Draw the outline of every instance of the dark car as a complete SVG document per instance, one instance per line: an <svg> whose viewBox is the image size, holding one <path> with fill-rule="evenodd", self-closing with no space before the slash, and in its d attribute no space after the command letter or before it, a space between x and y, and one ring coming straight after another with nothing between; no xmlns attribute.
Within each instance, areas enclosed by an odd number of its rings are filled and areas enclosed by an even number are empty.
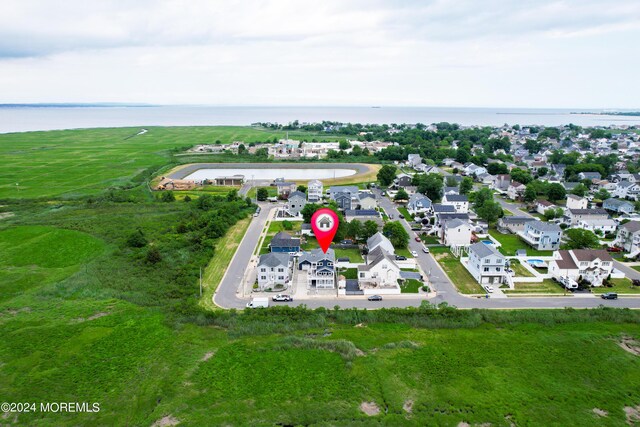
<svg viewBox="0 0 640 427"><path fill-rule="evenodd" d="M615 246L611 247L608 247L607 250L609 252L613 252L617 253L618 252L622 252L623 250L622 248Z"/></svg>
<svg viewBox="0 0 640 427"><path fill-rule="evenodd" d="M382 301L382 296L378 295L373 295L367 298L369 299L367 300L372 301Z"/></svg>
<svg viewBox="0 0 640 427"><path fill-rule="evenodd" d="M341 257L337 259L337 262L348 262L346 263L350 262L350 258L346 257Z"/></svg>
<svg viewBox="0 0 640 427"><path fill-rule="evenodd" d="M640 280L636 279L633 279L632 281L632 285L635 286L640 286Z"/></svg>
<svg viewBox="0 0 640 427"><path fill-rule="evenodd" d="M618 298L618 297L617 293L613 293L611 292L609 293L605 293L601 295L601 298L604 299L610 299L614 300Z"/></svg>
<svg viewBox="0 0 640 427"><path fill-rule="evenodd" d="M421 242L421 241L420 237L416 236L415 239L416 242Z"/></svg>
<svg viewBox="0 0 640 427"><path fill-rule="evenodd" d="M400 214L398 215L400 219L404 219L404 215Z"/></svg>
<svg viewBox="0 0 640 427"><path fill-rule="evenodd" d="M407 260L407 257L399 255L397 255L396 254L395 259L399 261L403 261Z"/></svg>

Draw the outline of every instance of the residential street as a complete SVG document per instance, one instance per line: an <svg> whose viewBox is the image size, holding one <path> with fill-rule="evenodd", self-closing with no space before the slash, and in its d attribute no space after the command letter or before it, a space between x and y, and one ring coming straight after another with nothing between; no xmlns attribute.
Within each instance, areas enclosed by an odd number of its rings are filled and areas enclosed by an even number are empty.
<svg viewBox="0 0 640 427"><path fill-rule="evenodd" d="M446 302L450 305L465 309L480 308L501 309L548 308L572 307L577 308L592 308L600 305L640 309L640 297L626 297L622 294L618 300L604 300L594 295L589 294L582 296L488 298L469 297L459 294L433 257L422 252L422 244L414 241L415 234L406 221L400 220L412 237L408 248L418 253L417 261L424 272L429 276L432 289L436 291L436 296L427 300L434 304ZM213 298L215 304L223 308L243 308L250 299L250 295L243 296L240 286L244 273L258 242L260 235L274 204L261 203L262 210L258 217L254 217ZM363 296L311 296L303 300L299 299L291 303L271 303L271 304L296 306L303 303L310 308L332 308L337 305L343 308L382 308L419 306L424 299L416 294L402 294L395 296L385 296L383 301L370 302ZM394 215L394 220L398 218L399 213L393 203L387 197L380 197L379 204L386 212ZM616 261L614 265L631 278L640 278L640 273Z"/></svg>

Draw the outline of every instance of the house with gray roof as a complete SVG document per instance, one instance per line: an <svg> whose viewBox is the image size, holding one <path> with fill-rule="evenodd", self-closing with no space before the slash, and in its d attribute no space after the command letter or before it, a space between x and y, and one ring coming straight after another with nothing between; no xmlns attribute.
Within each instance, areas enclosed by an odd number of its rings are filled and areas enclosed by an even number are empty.
<svg viewBox="0 0 640 427"><path fill-rule="evenodd" d="M359 202L358 200L358 209L367 210L371 210L377 208L377 201L375 196L372 192L362 191L358 193Z"/></svg>
<svg viewBox="0 0 640 427"><path fill-rule="evenodd" d="M598 208L594 209L565 209L565 216L567 220L571 226L575 226L582 221L587 220L602 220L609 219L609 216L606 210Z"/></svg>
<svg viewBox="0 0 640 427"><path fill-rule="evenodd" d="M278 233L274 236L269 244L270 250L273 253L286 253L291 254L296 253L300 251L300 238L295 238L283 231Z"/></svg>
<svg viewBox="0 0 640 427"><path fill-rule="evenodd" d="M391 254L395 254L395 250L392 244L389 239L380 232L376 233L367 240L367 247L370 253L371 252L378 247L380 247L386 251Z"/></svg>
<svg viewBox="0 0 640 427"><path fill-rule="evenodd" d="M445 245L450 246L468 246L471 240L472 230L470 224L466 221L455 218L444 223L442 227L442 239Z"/></svg>
<svg viewBox="0 0 640 427"><path fill-rule="evenodd" d="M558 250L559 248L562 235L562 229L557 224L539 221L531 221L526 223L524 230L518 233L519 237L535 249L540 250Z"/></svg>
<svg viewBox="0 0 640 427"><path fill-rule="evenodd" d="M455 208L455 212L460 213L467 213L469 208L469 204L468 197L465 195L453 194L449 194L444 196L442 200L442 205L450 205Z"/></svg>
<svg viewBox="0 0 640 427"><path fill-rule="evenodd" d="M374 221L379 226L383 226L383 221L380 213L374 209L361 209L355 210L352 209L344 211L344 217L346 222L350 222L357 219L359 221L363 223L370 220Z"/></svg>
<svg viewBox="0 0 640 427"><path fill-rule="evenodd" d="M487 244L480 242L468 246L468 259L463 264L479 284L484 285L488 285L492 284L499 285L507 282L506 262L506 258L497 250L493 244Z"/></svg>
<svg viewBox="0 0 640 427"><path fill-rule="evenodd" d="M364 291L364 294L397 294L401 293L398 281L400 278L401 269L396 262L394 255L381 247L377 247L367 255L367 263L358 265L358 281L360 289Z"/></svg>
<svg viewBox="0 0 640 427"><path fill-rule="evenodd" d="M603 201L603 209L613 212L623 214L633 213L635 209L634 204L628 201L612 198L610 198Z"/></svg>
<svg viewBox="0 0 640 427"><path fill-rule="evenodd" d="M640 253L640 221L632 221L621 225L618 230L614 244L620 246L630 254L636 254Z"/></svg>
<svg viewBox="0 0 640 427"><path fill-rule="evenodd" d="M322 181L318 180L310 180L307 185L307 191L308 201L313 203L321 201L323 196L323 185Z"/></svg>
<svg viewBox="0 0 640 427"><path fill-rule="evenodd" d="M287 253L281 253L271 252L260 256L257 268L257 280L259 288L262 290L269 288L273 288L277 285L285 285L290 281L291 275L292 257Z"/></svg>
<svg viewBox="0 0 640 427"><path fill-rule="evenodd" d="M407 204L407 209L409 213L413 215L421 213L430 213L432 209L432 201L426 196L420 193L415 193L411 195Z"/></svg>
<svg viewBox="0 0 640 427"><path fill-rule="evenodd" d="M505 216L500 218L497 225L497 230L504 234L509 233L516 234L521 231L523 231L525 226L528 222L537 221L537 219L533 217L517 216Z"/></svg>
<svg viewBox="0 0 640 427"><path fill-rule="evenodd" d="M291 215L298 216L304 207L306 206L307 200L306 194L300 191L295 191L289 194L287 202L287 206L288 210Z"/></svg>
<svg viewBox="0 0 640 427"><path fill-rule="evenodd" d="M303 252L298 261L298 270L306 272L307 278L307 285L309 289L334 289L336 285L335 262L335 252L330 247L325 254L320 247L308 252Z"/></svg>

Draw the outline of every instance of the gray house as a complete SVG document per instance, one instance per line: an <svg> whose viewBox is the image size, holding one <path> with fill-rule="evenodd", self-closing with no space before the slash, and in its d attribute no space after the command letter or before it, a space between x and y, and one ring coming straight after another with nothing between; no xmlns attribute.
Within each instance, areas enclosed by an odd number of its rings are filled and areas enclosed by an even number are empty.
<svg viewBox="0 0 640 427"><path fill-rule="evenodd" d="M562 234L562 230L557 224L538 221L533 221L526 223L523 231L517 233L529 245L538 250L558 250L559 248Z"/></svg>
<svg viewBox="0 0 640 427"><path fill-rule="evenodd" d="M326 254L319 247L309 252L305 252L300 256L298 264L298 269L307 272L307 284L309 288L324 289L331 289L335 288L335 253L333 249L329 248Z"/></svg>
<svg viewBox="0 0 640 427"><path fill-rule="evenodd" d="M260 256L257 268L257 280L260 289L270 288L276 285L284 285L288 283L291 276L291 271L292 259L288 253L278 253L272 252Z"/></svg>
<svg viewBox="0 0 640 427"><path fill-rule="evenodd" d="M290 193L287 204L289 212L293 215L299 215L300 211L305 207L306 203L306 197L305 193L298 191Z"/></svg>
<svg viewBox="0 0 640 427"><path fill-rule="evenodd" d="M432 201L426 196L420 193L415 193L410 196L407 206L408 211L412 214L421 213L427 213L431 211L432 207Z"/></svg>
<svg viewBox="0 0 640 427"><path fill-rule="evenodd" d="M537 221L537 219L533 217L515 216L505 216L499 219L497 227L498 231L502 233L511 233L515 234L519 232L524 231L525 225L530 222Z"/></svg>
<svg viewBox="0 0 640 427"><path fill-rule="evenodd" d="M494 246L480 242L470 245L468 249L469 258L465 266L478 283L483 284L501 284L506 282L506 271L505 269L506 259Z"/></svg>
<svg viewBox="0 0 640 427"><path fill-rule="evenodd" d="M331 196L338 206L339 209L344 210L349 210L355 207L352 202L352 198L351 193L345 192L339 192Z"/></svg>
<svg viewBox="0 0 640 427"><path fill-rule="evenodd" d="M623 214L631 213L634 212L634 204L630 202L625 200L621 200L613 198L609 198L603 202L603 208L606 210Z"/></svg>

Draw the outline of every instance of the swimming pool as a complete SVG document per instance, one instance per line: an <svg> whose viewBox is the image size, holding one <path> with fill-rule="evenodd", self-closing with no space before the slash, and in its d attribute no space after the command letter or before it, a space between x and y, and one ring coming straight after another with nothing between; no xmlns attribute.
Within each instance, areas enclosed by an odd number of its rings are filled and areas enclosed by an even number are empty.
<svg viewBox="0 0 640 427"><path fill-rule="evenodd" d="M482 240L482 244L483 243L487 245L492 245L493 243L493 241L489 240Z"/></svg>
<svg viewBox="0 0 640 427"><path fill-rule="evenodd" d="M540 259L531 259L527 260L528 263L535 267L545 267L546 265L545 261Z"/></svg>

